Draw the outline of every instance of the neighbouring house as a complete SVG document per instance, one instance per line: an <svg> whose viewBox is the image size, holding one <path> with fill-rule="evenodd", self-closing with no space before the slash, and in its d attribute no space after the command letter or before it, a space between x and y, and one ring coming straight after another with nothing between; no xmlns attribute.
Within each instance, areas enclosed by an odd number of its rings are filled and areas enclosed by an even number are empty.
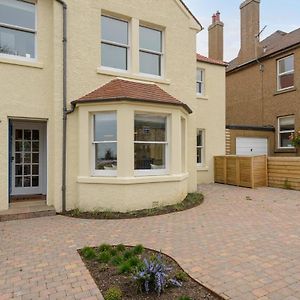
<svg viewBox="0 0 300 300"><path fill-rule="evenodd" d="M260 39L260 0L247 0L240 5L241 15L241 47L238 57L229 63L226 74L227 96L226 113L227 117L226 150L227 154L264 154L280 156L294 156L298 153L289 140L290 135L300 128L300 78L299 74L300 64L300 28L289 33L277 31L263 40Z"/></svg>
<svg viewBox="0 0 300 300"><path fill-rule="evenodd" d="M188 192L195 192L199 183L213 182L213 156L225 154L225 64L217 59L196 55L196 35L203 28L181 0L129 0L125 2L121 0L62 1L58 0L0 0L0 85L1 95L0 126L0 210L6 210L12 200L21 199L43 198L58 211L74 209L125 211L176 203L184 199Z"/></svg>

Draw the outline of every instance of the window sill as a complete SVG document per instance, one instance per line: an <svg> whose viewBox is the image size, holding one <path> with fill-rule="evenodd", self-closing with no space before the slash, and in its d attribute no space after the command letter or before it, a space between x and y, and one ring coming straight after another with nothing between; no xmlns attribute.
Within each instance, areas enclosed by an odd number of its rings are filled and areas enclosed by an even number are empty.
<svg viewBox="0 0 300 300"><path fill-rule="evenodd" d="M189 177L189 173L181 173L183 174L169 175L156 176L126 177L87 177L81 176L77 177L77 182L83 184L104 184L127 185L140 184L151 183L174 182L178 182L183 181Z"/></svg>
<svg viewBox="0 0 300 300"><path fill-rule="evenodd" d="M209 170L208 166L197 166L197 171L201 172L208 171L209 171Z"/></svg>
<svg viewBox="0 0 300 300"><path fill-rule="evenodd" d="M128 78L128 79L139 80L148 81L163 84L170 85L171 83L171 81L167 79L153 77L140 74L133 74L125 71L115 70L106 69L99 67L97 69L97 73L99 74L117 77Z"/></svg>
<svg viewBox="0 0 300 300"><path fill-rule="evenodd" d="M203 95L197 94L196 97L197 99L202 100L208 100L208 97Z"/></svg>
<svg viewBox="0 0 300 300"><path fill-rule="evenodd" d="M0 56L0 63L15 65L20 66L35 68L42 69L44 68L44 65L41 63L33 60L29 60L23 59L25 60L14 58L12 58Z"/></svg>
<svg viewBox="0 0 300 300"><path fill-rule="evenodd" d="M274 96L280 95L285 93L292 92L296 91L297 89L294 87L290 87L292 88L288 88L283 90L275 91Z"/></svg>
<svg viewBox="0 0 300 300"><path fill-rule="evenodd" d="M278 148L273 152L276 153L295 153L298 151L294 148L288 148L290 149L286 148Z"/></svg>

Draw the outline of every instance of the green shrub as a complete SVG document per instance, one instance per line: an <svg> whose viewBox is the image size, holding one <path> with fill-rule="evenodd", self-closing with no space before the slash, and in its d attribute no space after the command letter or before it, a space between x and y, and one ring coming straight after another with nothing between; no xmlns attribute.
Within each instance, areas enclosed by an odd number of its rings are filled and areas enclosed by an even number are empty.
<svg viewBox="0 0 300 300"><path fill-rule="evenodd" d="M97 256L97 260L101 263L107 263L111 260L111 256L110 252L106 251L102 251L104 252L100 252Z"/></svg>
<svg viewBox="0 0 300 300"><path fill-rule="evenodd" d="M81 251L81 253L85 259L86 259L90 260L95 258L96 257L96 253L94 249L90 247L84 247Z"/></svg>
<svg viewBox="0 0 300 300"><path fill-rule="evenodd" d="M124 252L126 248L123 244L120 244L116 246L117 251L120 252Z"/></svg>
<svg viewBox="0 0 300 300"><path fill-rule="evenodd" d="M136 255L139 255L143 253L144 249L145 248L141 245L137 245L133 248L132 252Z"/></svg>
<svg viewBox="0 0 300 300"><path fill-rule="evenodd" d="M120 274L127 274L132 273L132 268L131 264L127 261L126 261L122 263L118 266L118 270Z"/></svg>
<svg viewBox="0 0 300 300"><path fill-rule="evenodd" d="M112 248L110 251L111 256L113 256L113 257L119 254L118 253L118 252L116 248Z"/></svg>
<svg viewBox="0 0 300 300"><path fill-rule="evenodd" d="M121 300L122 298L122 290L121 292L120 288L116 287L112 287L108 289L104 296L104 299L107 300Z"/></svg>
<svg viewBox="0 0 300 300"><path fill-rule="evenodd" d="M139 266L142 262L138 257L134 256L132 257L128 260L128 264L129 263L131 267L135 267Z"/></svg>
<svg viewBox="0 0 300 300"><path fill-rule="evenodd" d="M111 261L111 262L114 266L118 266L124 262L122 261L124 261L122 256L118 255L116 256L114 256Z"/></svg>
<svg viewBox="0 0 300 300"><path fill-rule="evenodd" d="M193 300L193 299L187 296L181 296L181 297L177 299L179 300Z"/></svg>
<svg viewBox="0 0 300 300"><path fill-rule="evenodd" d="M189 278L187 274L186 273L182 271L178 271L175 275L175 278L180 281L184 282L188 281Z"/></svg>
<svg viewBox="0 0 300 300"><path fill-rule="evenodd" d="M124 260L127 260L134 256L134 254L132 250L126 250L123 254Z"/></svg>
<svg viewBox="0 0 300 300"><path fill-rule="evenodd" d="M98 249L100 252L109 251L112 249L112 246L107 244L104 244L100 245Z"/></svg>

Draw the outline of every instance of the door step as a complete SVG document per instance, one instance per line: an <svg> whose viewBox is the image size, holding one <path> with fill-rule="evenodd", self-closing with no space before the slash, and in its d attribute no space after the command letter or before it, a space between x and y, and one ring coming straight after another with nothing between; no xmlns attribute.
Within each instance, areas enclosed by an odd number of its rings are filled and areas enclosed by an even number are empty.
<svg viewBox="0 0 300 300"><path fill-rule="evenodd" d="M0 222L6 221L17 220L35 218L48 216L52 216L56 215L56 212L53 206L47 206L45 201L27 201L29 202L12 203L10 208L8 210L0 212Z"/></svg>

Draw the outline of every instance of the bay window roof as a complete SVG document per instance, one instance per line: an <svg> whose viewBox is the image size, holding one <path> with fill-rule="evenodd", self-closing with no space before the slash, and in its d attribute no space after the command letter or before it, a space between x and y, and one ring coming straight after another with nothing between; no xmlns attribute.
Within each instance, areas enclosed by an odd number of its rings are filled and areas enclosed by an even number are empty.
<svg viewBox="0 0 300 300"><path fill-rule="evenodd" d="M116 101L129 101L146 102L180 106L184 108L188 113L192 113L192 111L188 105L178 100L172 96L155 84L151 84L139 82L120 79L115 79L102 86L88 94L76 100L72 101L72 105L76 105L78 103L105 102Z"/></svg>

